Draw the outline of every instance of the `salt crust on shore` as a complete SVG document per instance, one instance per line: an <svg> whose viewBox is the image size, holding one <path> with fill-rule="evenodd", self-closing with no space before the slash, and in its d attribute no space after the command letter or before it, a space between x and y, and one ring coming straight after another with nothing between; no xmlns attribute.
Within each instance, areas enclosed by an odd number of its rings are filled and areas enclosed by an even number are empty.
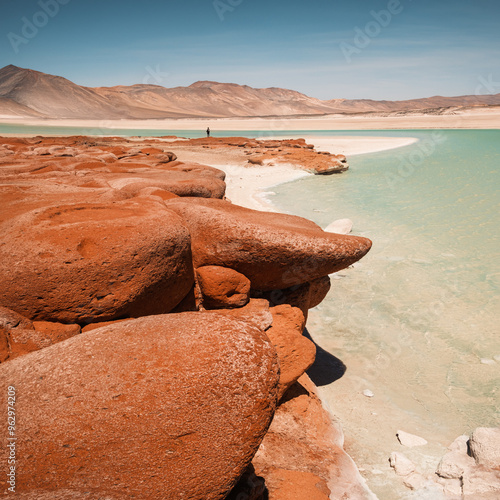
<svg viewBox="0 0 500 500"><path fill-rule="evenodd" d="M350 115L331 115L299 117L284 117L210 118L169 119L149 120L115 120L37 119L28 117L3 115L0 118L4 124L14 124L52 126L67 126L100 128L137 129L205 130L208 125L213 131L224 130L238 130L242 131L271 130L276 134L286 134L287 130L355 130L455 128L471 129L469 128L486 129L500 128L500 107L496 106L491 108L460 110L444 115L433 115L421 113L410 113L397 116L385 116L381 113Z"/></svg>

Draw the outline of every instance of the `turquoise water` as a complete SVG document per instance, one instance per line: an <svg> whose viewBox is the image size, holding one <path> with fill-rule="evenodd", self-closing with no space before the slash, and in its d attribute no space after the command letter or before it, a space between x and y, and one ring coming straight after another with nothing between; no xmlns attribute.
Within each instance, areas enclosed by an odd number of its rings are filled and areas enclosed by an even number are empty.
<svg viewBox="0 0 500 500"><path fill-rule="evenodd" d="M128 137L136 136L143 137L152 137L173 136L189 138L200 138L206 136L206 124L200 121L200 130L166 129L150 128L152 129L130 129L114 128L106 125L104 120L103 125L96 127L45 126L41 125L29 125L0 123L0 137L2 134L17 135L65 136L80 135L113 136ZM283 130L277 121L277 128L273 130L252 131L244 130L224 130L220 131L212 130L210 134L214 137L260 137L264 138L284 134L292 136L301 135L346 135L346 132L342 132L308 131L309 132ZM377 135L378 131L373 131L368 135ZM357 132L349 133L350 136L359 133Z"/></svg>
<svg viewBox="0 0 500 500"><path fill-rule="evenodd" d="M426 438L432 444L441 445L432 452L426 447L414 453L413 460L427 462L432 473L445 448L458 436L481 426L498 426L500 422L500 344L499 335L500 291L500 205L500 130L454 130L342 133L346 135L378 135L416 137L420 140L413 145L385 152L349 157L350 171L334 176L312 176L273 188L272 201L280 210L312 219L324 228L335 219L349 218L354 222L353 233L371 238L374 245L370 253L352 268L334 275L331 290L324 302L309 314L308 328L314 340L325 349L341 359L347 368L343 378L323 389L323 394L341 420L350 443L348 449L358 464L365 469L369 485L382 498L403 498L402 493L391 493L401 482L386 463L391 451L401 451L394 435L399 428ZM374 399L362 396L363 389L374 391Z"/></svg>
<svg viewBox="0 0 500 500"><path fill-rule="evenodd" d="M347 384L350 391L372 390L376 396L368 404L361 400L358 405L370 404L372 409L391 415L392 423L376 421L363 424L368 431L384 434L383 425L392 425L385 438L389 441L399 424L445 447L456 437L477 427L499 425L500 347L499 334L500 284L499 234L500 130L385 131L376 135L417 137L419 141L413 145L376 154L351 156L349 172L335 176L312 176L273 188L272 202L281 210L311 219L324 227L335 219L348 218L354 221L353 233L369 237L374 242L371 252L351 269L334 276L331 290L325 301L312 311L308 323L311 335L320 345L342 360L347 367L344 381L335 382L327 395L334 410L342 406L336 384ZM338 412L348 428L355 412L342 407ZM353 454L362 461L363 450L353 446ZM386 459L395 443L390 443L385 456L378 456L379 462ZM375 467L373 456L363 461L369 467ZM375 399L384 403L377 407Z"/></svg>
<svg viewBox="0 0 500 500"><path fill-rule="evenodd" d="M373 353L382 353L392 345L393 352L401 352L396 359L389 352L390 369L402 362L415 366L414 377L408 383L421 384L424 391L438 391L448 396L442 404L449 411L459 414L462 428L499 423L498 388L500 365L499 333L500 233L500 131L405 131L398 134L420 138L416 144L395 150L350 158L350 171L343 175L326 177L314 176L274 188L273 202L281 209L313 220L324 227L337 218L351 218L354 222L354 233L372 238L374 244L371 253L341 280L335 280L332 292L321 308L327 318L323 327L337 337L342 330L339 342L350 355L365 357L368 367ZM347 313L351 327L344 322Z"/></svg>

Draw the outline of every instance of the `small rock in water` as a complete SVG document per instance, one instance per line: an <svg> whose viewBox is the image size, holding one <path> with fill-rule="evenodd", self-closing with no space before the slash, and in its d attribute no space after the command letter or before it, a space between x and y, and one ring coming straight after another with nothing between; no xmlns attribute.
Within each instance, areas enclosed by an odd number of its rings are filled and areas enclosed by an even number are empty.
<svg viewBox="0 0 500 500"><path fill-rule="evenodd" d="M374 397L374 393L370 390L369 389L365 389L363 392L363 395L370 398Z"/></svg>
<svg viewBox="0 0 500 500"><path fill-rule="evenodd" d="M339 219L334 221L327 226L324 231L333 233L342 234L348 234L352 231L353 223L350 219Z"/></svg>
<svg viewBox="0 0 500 500"><path fill-rule="evenodd" d="M404 446L411 447L424 445L428 443L425 439L415 435L399 430L398 429L396 435L400 443Z"/></svg>

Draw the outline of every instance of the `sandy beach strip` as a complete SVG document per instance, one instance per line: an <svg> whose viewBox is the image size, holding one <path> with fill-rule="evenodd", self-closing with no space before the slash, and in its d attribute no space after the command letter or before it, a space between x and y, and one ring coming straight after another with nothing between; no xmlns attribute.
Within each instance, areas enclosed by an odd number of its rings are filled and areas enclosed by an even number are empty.
<svg viewBox="0 0 500 500"><path fill-rule="evenodd" d="M235 204L244 207L262 211L279 212L268 198L272 193L271 189L275 186L302 178L307 176L314 175L289 164L283 164L272 166L253 166L249 167L242 165L217 165L213 164L213 166L222 170L227 173L226 182L226 195L229 200Z"/></svg>
<svg viewBox="0 0 500 500"><path fill-rule="evenodd" d="M198 130L202 132L209 126L212 131L269 131L274 135L281 135L289 131L359 130L420 129L446 128L479 129L500 129L500 106L495 107L452 111L447 114L402 113L401 115L384 116L380 114L347 114L295 117L256 117L234 118L191 118L187 119L121 120L45 119L0 115L0 124L9 125L74 127L94 129L96 135L108 134L121 129L149 129L170 131L189 130Z"/></svg>
<svg viewBox="0 0 500 500"><path fill-rule="evenodd" d="M416 143L419 139L411 137L398 137L354 136L320 136L302 135L301 137L305 139L307 143L315 145L315 151L325 151L334 154L343 154L347 157L362 154L374 153L398 148L410 145ZM283 139L296 138L284 135L269 138Z"/></svg>

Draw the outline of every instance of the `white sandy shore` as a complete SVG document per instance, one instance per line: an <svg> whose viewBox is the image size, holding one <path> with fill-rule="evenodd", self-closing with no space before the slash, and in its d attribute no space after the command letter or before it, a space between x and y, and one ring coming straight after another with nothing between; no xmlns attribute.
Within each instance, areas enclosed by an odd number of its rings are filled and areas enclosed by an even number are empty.
<svg viewBox="0 0 500 500"><path fill-rule="evenodd" d="M406 146L418 142L418 138L408 137L389 137L343 136L329 136L331 137L307 135L302 134L300 137L304 138L307 142L315 146L316 151L326 151L335 154L343 154L349 157L355 155L379 152ZM299 135L285 135L281 136L276 136L275 138L285 139L299 137Z"/></svg>
<svg viewBox="0 0 500 500"><path fill-rule="evenodd" d="M253 209L263 211L271 211L276 212L277 210L267 198L270 194L269 190L274 186L301 178L312 174L288 164L284 164L272 166L259 166L219 165L214 164L210 165L220 169L227 173L226 182L226 195L234 204Z"/></svg>
<svg viewBox="0 0 500 500"><path fill-rule="evenodd" d="M282 164L271 166L250 166L229 164L217 164L210 162L209 164L226 172L227 196L234 204L262 211L277 211L269 198L273 195L272 187L307 176L312 175L292 165ZM346 155L348 159L352 155L373 153L411 145L419 140L411 137L356 137L352 136L332 137L305 136L306 142L314 144L316 150ZM283 136L280 138L289 138L292 136Z"/></svg>
<svg viewBox="0 0 500 500"><path fill-rule="evenodd" d="M204 131L208 125L214 131L249 131L264 130L271 131L277 135L290 131L317 130L366 130L450 128L461 128L496 129L500 128L500 105L495 107L464 110L459 110L452 114L441 115L421 114L402 114L398 116L384 116L380 114L354 115L327 115L315 117L287 117L267 118L263 117L247 118L201 118L179 119L145 120L113 120L41 119L3 115L0 118L1 124L13 124L51 126L64 126L96 128L96 134L101 134L110 129L136 129L195 130Z"/></svg>

